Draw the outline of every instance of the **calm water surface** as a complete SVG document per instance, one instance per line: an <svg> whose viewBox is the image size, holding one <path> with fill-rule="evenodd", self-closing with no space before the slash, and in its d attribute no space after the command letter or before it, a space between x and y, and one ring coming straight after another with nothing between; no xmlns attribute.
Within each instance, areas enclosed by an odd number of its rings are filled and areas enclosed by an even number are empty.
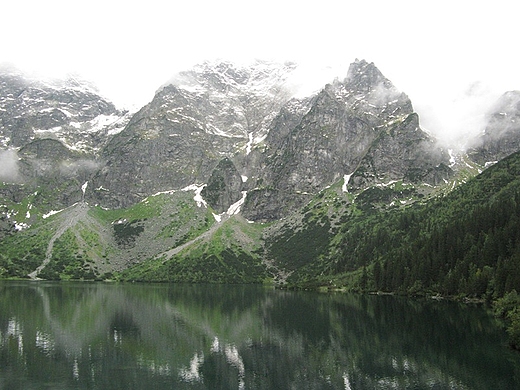
<svg viewBox="0 0 520 390"><path fill-rule="evenodd" d="M505 334L493 318L481 308L453 303L416 300L393 297L280 291L256 286L184 285L142 285L89 283L0 282L0 389L355 389L520 389L520 354L507 349Z"/></svg>

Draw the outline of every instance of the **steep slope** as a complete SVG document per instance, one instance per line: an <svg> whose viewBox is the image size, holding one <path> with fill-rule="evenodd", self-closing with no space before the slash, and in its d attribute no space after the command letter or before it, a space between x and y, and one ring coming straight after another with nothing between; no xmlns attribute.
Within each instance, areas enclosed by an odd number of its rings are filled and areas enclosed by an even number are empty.
<svg viewBox="0 0 520 390"><path fill-rule="evenodd" d="M475 297L500 297L514 289L520 288L519 267L520 239L518 233L520 218L520 153L516 152L444 196L432 199L425 203L417 203L405 208L394 207L383 213L360 209L355 212L346 213L340 226L336 227L328 239L329 244L316 256L297 266L280 263L286 269L292 266L292 273L288 281L297 285L343 287L368 290L397 291L412 293L437 293L445 295L462 294ZM268 252L275 256L275 251L287 250L281 246L285 240L276 240L269 243ZM314 209L315 220L327 213L323 204ZM304 244L300 251L306 251Z"/></svg>
<svg viewBox="0 0 520 390"><path fill-rule="evenodd" d="M251 224L239 216L233 216L217 224L187 245L178 246L178 250L171 251L161 254L155 258L122 271L118 276L123 280L156 282L173 281L177 282L214 283L260 283L271 280L262 259L262 250L261 237L263 226L258 224Z"/></svg>
<svg viewBox="0 0 520 390"><path fill-rule="evenodd" d="M361 188L379 183L386 183L392 180L403 180L417 184L425 183L434 185L449 177L448 158L419 127L417 116L413 111L411 103L407 96L396 89L373 64L365 61L357 61L351 65L345 80L328 85L311 101L309 109L300 111L304 113L298 122L299 115L295 114L292 120L274 120L269 132L281 135L266 138L266 149L263 154L262 169L256 181L256 187L248 193L244 213L247 218L254 220L275 220L305 204L314 194L343 178L347 181L351 176L355 176L354 186Z"/></svg>
<svg viewBox="0 0 520 390"><path fill-rule="evenodd" d="M496 162L513 153L520 150L520 91L511 91L503 94L491 109L488 115L488 121L484 132L478 141L478 146L469 152L472 159L482 165L488 164Z"/></svg>
<svg viewBox="0 0 520 390"><path fill-rule="evenodd" d="M401 181L418 185L425 184L436 186L443 184L454 174L449 165L447 153L435 145L435 141L420 129L418 114L412 113L399 120L386 125L372 144L352 175L349 175L348 188L355 189L363 189L375 185L385 185L395 181Z"/></svg>
<svg viewBox="0 0 520 390"><path fill-rule="evenodd" d="M222 213L228 209L233 204L240 200L241 196L241 192L243 185L243 180L232 161L226 158L220 161L213 171L208 181L208 183L201 192L201 195L218 214Z"/></svg>
<svg viewBox="0 0 520 390"><path fill-rule="evenodd" d="M270 123L281 107L291 96L290 85L292 76L297 67L294 63L281 64L257 60L249 66L238 66L228 62L211 63L207 62L197 65L191 70L179 73L171 80L171 84L183 90L191 92L190 105L198 108L198 113L190 112L193 117L200 120L204 125L207 132L226 136L243 137L255 142L265 137Z"/></svg>
<svg viewBox="0 0 520 390"><path fill-rule="evenodd" d="M92 190L87 196L106 207L126 207L156 192L183 188L190 185L207 183L210 175L221 159L239 154L246 154L253 143L264 136L266 124L289 97L282 85L294 66L258 63L249 68L235 67L228 63L204 64L191 72L182 73L158 92L152 101L135 115L124 130L113 138L103 151L103 158L107 162L93 180Z"/></svg>
<svg viewBox="0 0 520 390"><path fill-rule="evenodd" d="M116 133L122 130L126 122L125 113L120 111L111 103L99 95L94 88L87 83L71 77L66 80L53 80L45 82L33 79L18 72L0 68L0 144L5 148L14 148L21 147L36 139L49 138L59 140L70 149L91 153L99 150L107 139L107 135Z"/></svg>
<svg viewBox="0 0 520 390"><path fill-rule="evenodd" d="M355 61L343 81L337 80L310 97L294 98L289 91L294 64L255 63L252 67L205 63L188 72L181 73L158 91L152 101L131 117L124 129L105 127L96 137L86 138L92 115L102 116L92 107L96 98L75 91L75 98L86 101L71 103L69 122L42 132L31 130L40 119L54 125L66 105L59 99L41 92L29 92L42 107L31 111L29 102L25 106L17 149L4 150L0 156L13 163L12 180L0 185L0 275L21 277L72 278L118 277L129 280L178 281L260 282L266 279L299 284L309 281L317 285L346 272L359 272L361 266L373 267L372 256L394 255L391 246L379 245L385 237L399 238L392 234L374 233L371 224L394 218L411 204L430 202L429 195L450 192L456 182L449 156L422 130L409 98L397 89L371 62ZM16 82L5 86L6 104L16 100ZM9 148L16 146L9 135L2 139ZM72 125L82 115L85 110L82 128ZM101 102L99 112L112 109ZM85 139L92 140L88 147L80 147ZM356 239L360 242L359 250L353 247ZM60 131L71 130L65 138ZM364 244L364 235L373 241ZM15 128L6 126L3 134Z"/></svg>
<svg viewBox="0 0 520 390"><path fill-rule="evenodd" d="M9 232L13 232L12 227L19 230L27 227L52 210L62 209L82 200L85 191L83 187L90 176L99 169L97 154L110 136L121 131L128 119L128 114L116 109L114 105L99 95L93 87L72 77L66 80L37 80L11 69L1 68L0 74L0 181L4 182L0 186L0 218L8 223L12 229L3 229L0 237Z"/></svg>

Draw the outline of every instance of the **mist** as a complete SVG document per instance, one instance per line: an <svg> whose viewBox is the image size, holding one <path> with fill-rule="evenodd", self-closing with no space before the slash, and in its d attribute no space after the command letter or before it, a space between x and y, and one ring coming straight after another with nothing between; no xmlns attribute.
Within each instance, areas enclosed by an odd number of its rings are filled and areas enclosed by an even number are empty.
<svg viewBox="0 0 520 390"><path fill-rule="evenodd" d="M441 145L455 150L464 151L475 145L479 138L483 133L488 122L490 111L504 91L496 91L479 82L474 82L459 92L447 91L443 94L435 95L435 90L427 100L419 96L415 100L412 92L411 96L415 111L420 115L421 127L436 138Z"/></svg>
<svg viewBox="0 0 520 390"><path fill-rule="evenodd" d="M12 150L0 150L0 181L4 182L13 183L17 183L21 182L21 177L18 164L19 160L18 156L16 151Z"/></svg>
<svg viewBox="0 0 520 390"><path fill-rule="evenodd" d="M94 172L100 168L101 164L97 161L89 159L80 159L73 161L62 161L59 167L61 174L71 177L88 175Z"/></svg>

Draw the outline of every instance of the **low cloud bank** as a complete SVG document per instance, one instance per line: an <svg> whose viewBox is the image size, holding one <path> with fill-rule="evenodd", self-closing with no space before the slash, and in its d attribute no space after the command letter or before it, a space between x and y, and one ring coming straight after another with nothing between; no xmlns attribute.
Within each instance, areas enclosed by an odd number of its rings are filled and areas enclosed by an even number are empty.
<svg viewBox="0 0 520 390"><path fill-rule="evenodd" d="M494 91L477 82L469 85L464 91L451 95L447 94L433 99L428 103L420 98L413 102L415 110L419 113L422 127L436 137L443 145L455 149L464 150L474 145L478 138L484 131L489 119L490 111L503 91Z"/></svg>
<svg viewBox="0 0 520 390"><path fill-rule="evenodd" d="M19 160L17 153L13 150L0 150L0 181L4 182L13 183L18 183L21 181L21 177L18 164Z"/></svg>

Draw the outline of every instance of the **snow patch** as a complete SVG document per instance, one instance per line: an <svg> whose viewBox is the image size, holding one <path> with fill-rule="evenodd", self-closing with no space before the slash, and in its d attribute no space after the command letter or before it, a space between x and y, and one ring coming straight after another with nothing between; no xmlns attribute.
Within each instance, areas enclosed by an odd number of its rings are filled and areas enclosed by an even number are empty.
<svg viewBox="0 0 520 390"><path fill-rule="evenodd" d="M15 228L18 232L19 231L26 229L30 227L31 226L23 222L17 223L19 222L15 222Z"/></svg>
<svg viewBox="0 0 520 390"><path fill-rule="evenodd" d="M351 174L345 174L344 177L344 182L342 187L342 191L344 192L348 192L348 190L347 186L350 179L353 173Z"/></svg>
<svg viewBox="0 0 520 390"><path fill-rule="evenodd" d="M184 191L194 191L195 195L193 199L194 199L197 204L198 208L203 206L207 208L207 202L202 198L201 193L201 192L206 185L206 184L199 186L195 184L186 187L181 190Z"/></svg>
<svg viewBox="0 0 520 390"><path fill-rule="evenodd" d="M249 140L246 146L246 155L249 155L252 149L253 141L253 133L249 133L248 136Z"/></svg>
<svg viewBox="0 0 520 390"><path fill-rule="evenodd" d="M101 131L105 128L114 124L121 120L121 119L122 118L117 115L111 114L113 115L107 115L101 114L95 118L90 121L90 125L91 125L90 129L87 130L92 133Z"/></svg>
<svg viewBox="0 0 520 390"><path fill-rule="evenodd" d="M47 129L34 129L33 127L33 132L36 134L56 133L58 133L62 131L62 126L58 126L56 127L55 127Z"/></svg>
<svg viewBox="0 0 520 390"><path fill-rule="evenodd" d="M150 196L154 197L157 196L164 194L166 194L170 195L175 193L177 191L175 190L169 190L167 191L161 191L156 193ZM148 200L148 197L143 200L144 201Z"/></svg>
<svg viewBox="0 0 520 390"><path fill-rule="evenodd" d="M228 133L221 130L214 125L210 123L207 123L206 128L207 128L209 133L220 136L229 138L233 138L237 136L234 134ZM200 121L197 121L199 124L202 129L203 126Z"/></svg>
<svg viewBox="0 0 520 390"><path fill-rule="evenodd" d="M81 191L82 189L83 196L85 196L85 193L88 185L88 181L86 182L81 186Z"/></svg>
<svg viewBox="0 0 520 390"><path fill-rule="evenodd" d="M238 214L240 211L241 207L245 201L247 195L247 191L242 191L242 198L230 206L227 211L226 214L229 215L229 216Z"/></svg>
<svg viewBox="0 0 520 390"><path fill-rule="evenodd" d="M44 219L46 219L51 216L55 214L59 213L65 209L60 209L62 210L52 210L48 213L44 214L42 217Z"/></svg>
<svg viewBox="0 0 520 390"><path fill-rule="evenodd" d="M242 182L245 182L243 183L247 182L248 178L247 176L242 175L241 178L242 178Z"/></svg>
<svg viewBox="0 0 520 390"><path fill-rule="evenodd" d="M376 184L376 187L383 188L389 187L390 186L398 182L397 180L392 180L386 183L382 183Z"/></svg>
<svg viewBox="0 0 520 390"><path fill-rule="evenodd" d="M449 162L450 163L449 167L451 168L455 166L456 164L456 157L452 149L448 149L449 157L450 157Z"/></svg>

